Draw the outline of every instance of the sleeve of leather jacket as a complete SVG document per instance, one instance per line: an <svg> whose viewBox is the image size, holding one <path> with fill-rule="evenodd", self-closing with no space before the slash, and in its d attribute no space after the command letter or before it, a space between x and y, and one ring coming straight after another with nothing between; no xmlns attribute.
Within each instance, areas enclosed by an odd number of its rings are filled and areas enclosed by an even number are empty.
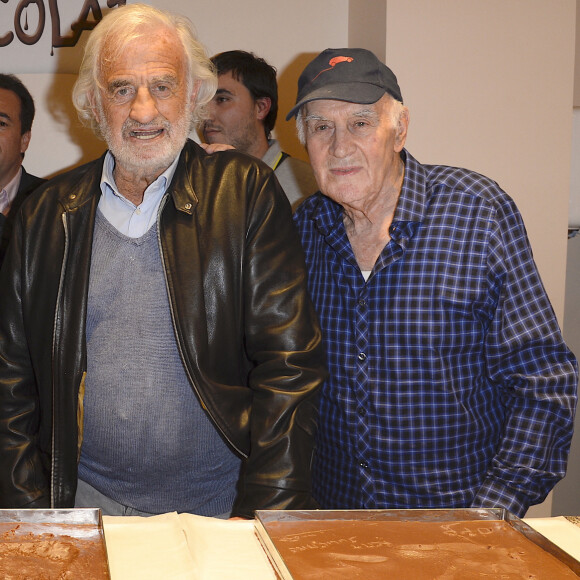
<svg viewBox="0 0 580 580"><path fill-rule="evenodd" d="M38 390L28 350L20 288L22 275L20 245L22 229L21 224L16 220L13 239L0 273L0 508L11 508L50 507L47 461L40 453L37 446L40 417Z"/></svg>
<svg viewBox="0 0 580 580"><path fill-rule="evenodd" d="M246 352L254 365L249 377L249 385L254 393L250 421L251 449L240 479L239 492L232 514L251 518L255 509L310 509L316 507L311 497L310 472L317 418L317 395L326 373L319 326L307 289L307 279L302 248L292 220L289 203L274 177L268 177L250 212L244 262L245 320Z"/></svg>

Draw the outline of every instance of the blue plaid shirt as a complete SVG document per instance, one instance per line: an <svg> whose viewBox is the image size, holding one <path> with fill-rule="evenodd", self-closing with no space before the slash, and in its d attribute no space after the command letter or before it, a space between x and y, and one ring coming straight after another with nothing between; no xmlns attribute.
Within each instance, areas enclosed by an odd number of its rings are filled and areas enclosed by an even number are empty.
<svg viewBox="0 0 580 580"><path fill-rule="evenodd" d="M365 283L344 228L342 207L319 193L306 200L295 214L309 268L309 287L321 320L330 374L321 396L318 443L314 469L314 495L323 508L393 508L504 507L521 516L529 506L542 500L564 473L572 434L578 375L577 360L564 344L557 322L534 262L522 219L513 201L490 179L465 169L420 164L404 150L405 178L390 231L391 237Z"/></svg>

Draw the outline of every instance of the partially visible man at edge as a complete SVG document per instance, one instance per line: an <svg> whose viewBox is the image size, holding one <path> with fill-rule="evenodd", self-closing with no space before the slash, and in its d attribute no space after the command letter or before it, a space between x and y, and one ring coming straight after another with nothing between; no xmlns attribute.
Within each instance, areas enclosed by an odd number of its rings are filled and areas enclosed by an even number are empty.
<svg viewBox="0 0 580 580"><path fill-rule="evenodd" d="M217 69L218 79L218 88L214 97L208 106L208 117L203 125L203 137L207 144L226 144L262 160L274 170L275 174L291 204L294 209L306 198L317 191L318 187L312 169L309 164L282 151L279 142L270 136L276 122L278 110L278 89L275 69L263 59L249 52L238 50L233 50L214 55L211 59Z"/></svg>
<svg viewBox="0 0 580 580"><path fill-rule="evenodd" d="M24 199L45 180L27 173L22 165L23 159L30 142L32 125L35 113L34 100L25 85L14 75L0 73L0 268L3 261L11 234L15 216Z"/></svg>
<svg viewBox="0 0 580 580"><path fill-rule="evenodd" d="M404 147L410 118L394 73L370 52L362 49L327 49L306 67L299 80L297 101L288 118L296 114L299 137L306 147L321 191L303 203L294 215L306 254L311 294L320 318L330 374L322 389L317 447L314 466L314 495L323 508L422 508L503 507L520 516L543 499L565 473L577 399L578 366L575 357L566 346L534 262L521 216L511 198L492 180L466 169L420 164Z"/></svg>
<svg viewBox="0 0 580 580"><path fill-rule="evenodd" d="M110 150L99 159L61 175L44 185L21 209L0 284L0 496L3 507L100 507L106 515L144 515L174 511L221 517L252 517L257 508L311 508L310 465L316 422L317 391L325 374L318 323L307 292L304 259L287 200L269 168L233 150L210 155L186 138L216 90L215 73L187 18L138 4L119 7L104 17L89 37L73 97L80 116L103 136Z"/></svg>

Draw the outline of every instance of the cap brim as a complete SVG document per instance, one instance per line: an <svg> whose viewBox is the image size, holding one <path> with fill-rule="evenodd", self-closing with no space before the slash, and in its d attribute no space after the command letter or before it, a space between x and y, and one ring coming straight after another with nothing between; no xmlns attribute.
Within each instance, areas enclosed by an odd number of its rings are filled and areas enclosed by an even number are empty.
<svg viewBox="0 0 580 580"><path fill-rule="evenodd" d="M292 117L296 115L299 109L308 102L316 100L335 100L363 104L369 104L377 102L386 92L384 88L368 83L355 82L357 83L351 83L329 84L315 90L302 97L298 103L292 108L286 117L286 121L289 121Z"/></svg>

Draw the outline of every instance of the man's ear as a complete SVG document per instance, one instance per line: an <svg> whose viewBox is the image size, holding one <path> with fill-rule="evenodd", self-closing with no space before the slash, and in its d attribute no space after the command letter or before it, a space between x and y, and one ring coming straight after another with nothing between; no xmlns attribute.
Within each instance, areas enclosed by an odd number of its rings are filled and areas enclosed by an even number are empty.
<svg viewBox="0 0 580 580"><path fill-rule="evenodd" d="M395 141L395 149L398 153L402 150L405 144L406 140L409 123L409 111L407 107L403 107L399 115L397 123Z"/></svg>
<svg viewBox="0 0 580 580"><path fill-rule="evenodd" d="M268 97L260 97L255 100L256 106L256 116L258 120L262 121L268 114L270 110L271 106L271 99Z"/></svg>
<svg viewBox="0 0 580 580"><path fill-rule="evenodd" d="M20 153L23 155L26 151L29 145L31 137L31 131L28 131L21 135L20 148Z"/></svg>

